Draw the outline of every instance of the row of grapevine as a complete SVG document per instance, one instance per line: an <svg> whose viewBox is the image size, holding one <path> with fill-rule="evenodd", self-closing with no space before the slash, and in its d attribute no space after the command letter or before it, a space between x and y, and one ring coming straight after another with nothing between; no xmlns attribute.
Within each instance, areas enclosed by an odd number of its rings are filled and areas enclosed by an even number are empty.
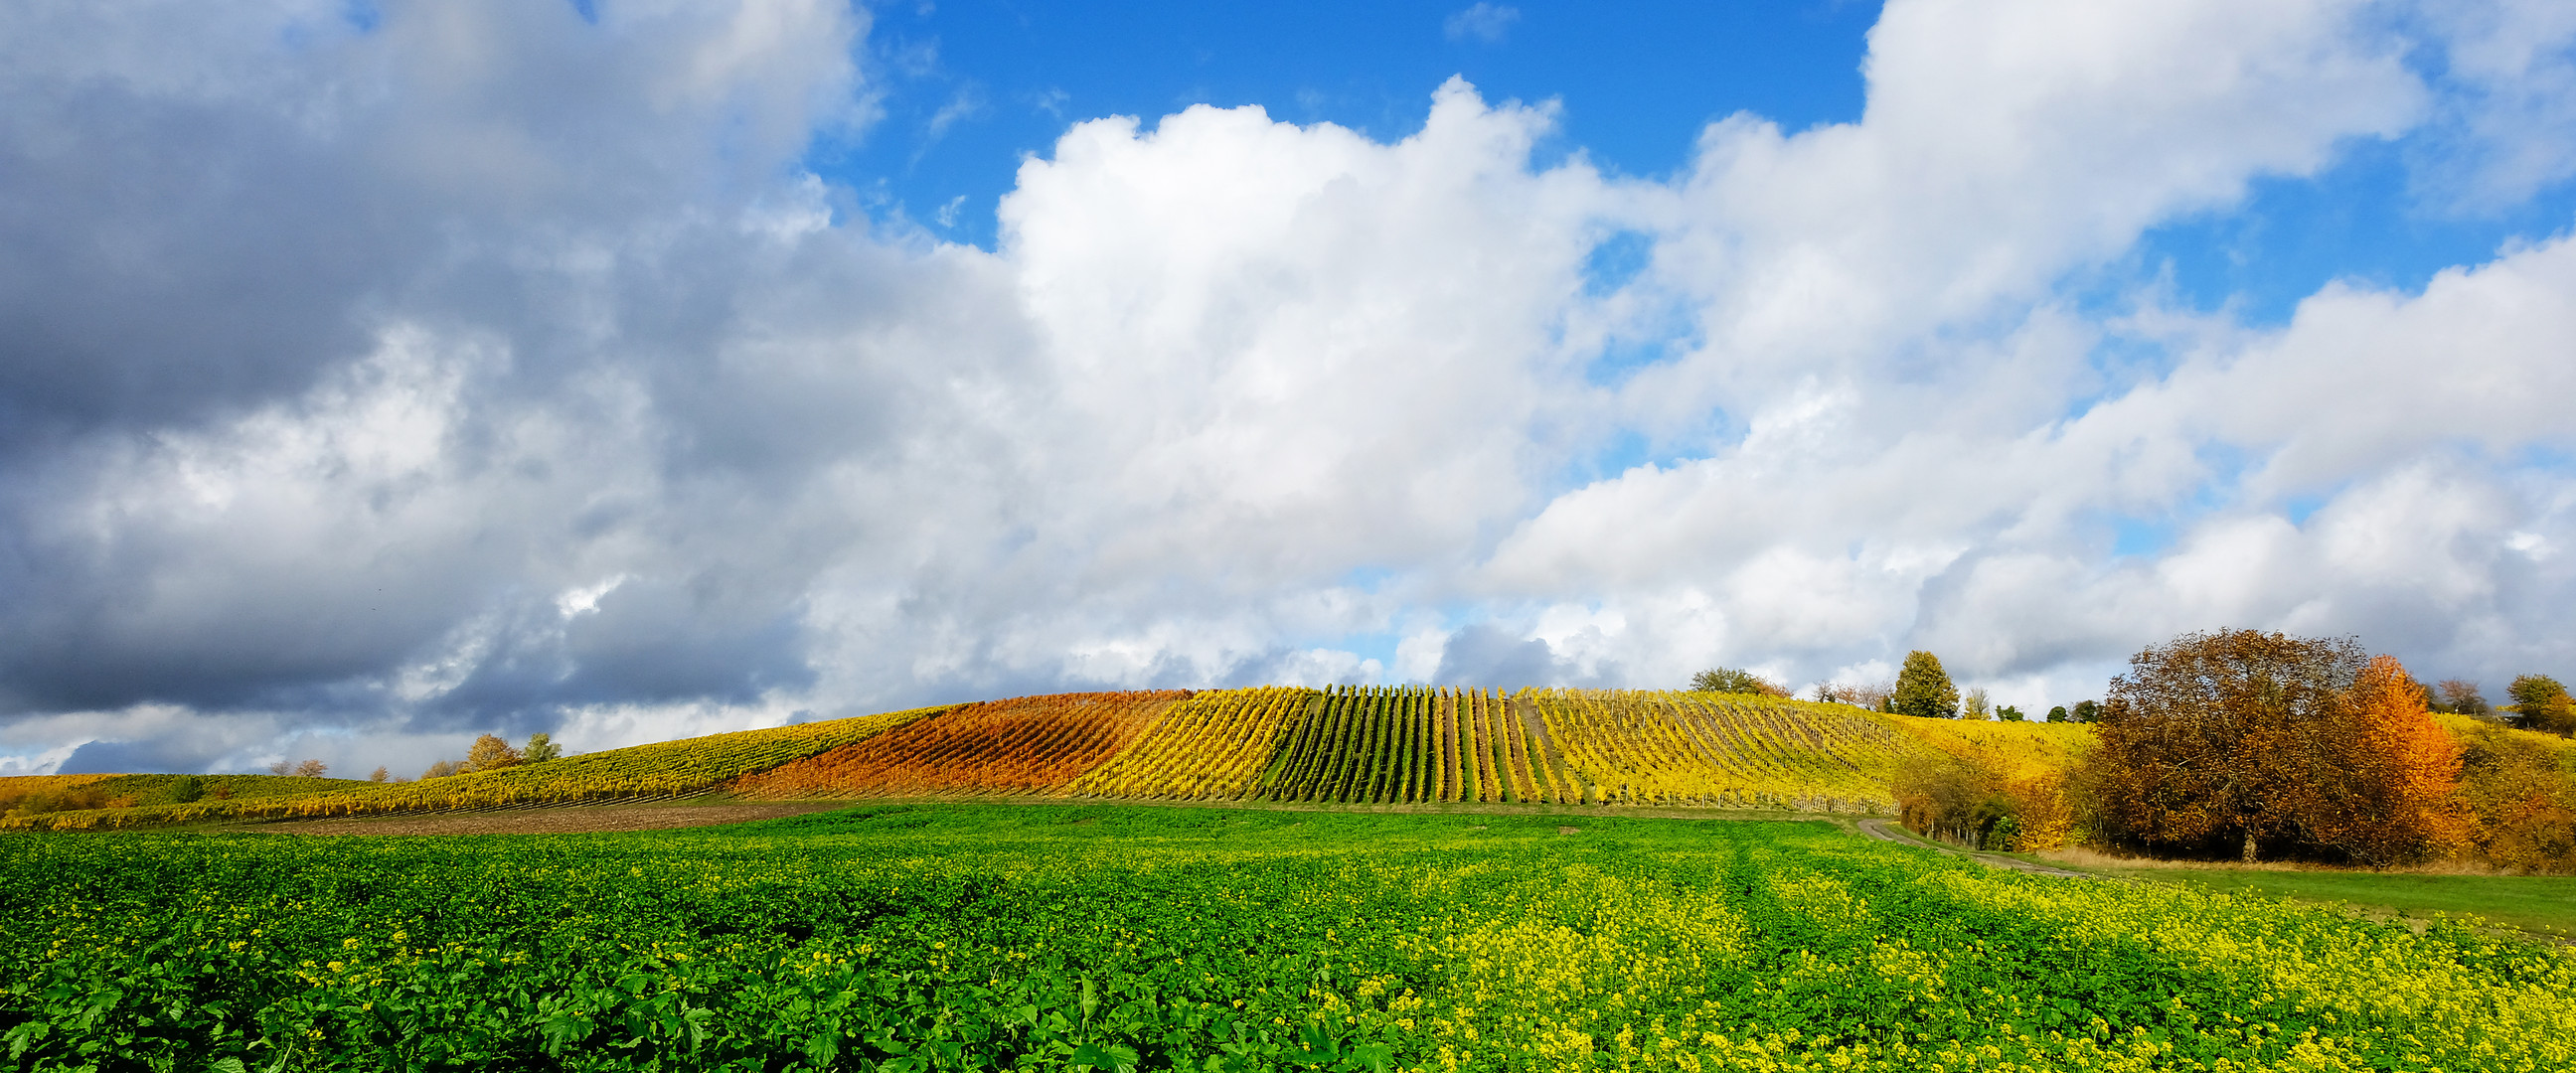
<svg viewBox="0 0 2576 1073"><path fill-rule="evenodd" d="M1499 802L1514 803L1571 801L1571 780L1546 731L1523 704L1495 691L1421 687L1341 687L1316 695L1278 738L1277 747L1253 791L1268 800L1358 803Z"/></svg>
<svg viewBox="0 0 2576 1073"><path fill-rule="evenodd" d="M1811 811L1884 812L1893 807L1885 779L1899 756L1921 746L1893 732L1881 717L1847 706L1696 692L1593 691L1557 689L1526 694L1570 759L1580 801L1737 808L1794 808Z"/></svg>
<svg viewBox="0 0 2576 1073"><path fill-rule="evenodd" d="M1104 798L1234 800L1247 796L1284 730L1322 693L1316 690L1290 686L1202 692L1172 707L1135 744L1065 787L1066 795Z"/></svg>
<svg viewBox="0 0 2576 1073"><path fill-rule="evenodd" d="M829 752L738 778L732 788L743 796L767 798L847 797L1056 793L1135 742L1171 708L1191 697L1187 689L1137 692L1061 694L972 704Z"/></svg>
<svg viewBox="0 0 2576 1073"><path fill-rule="evenodd" d="M708 791L744 774L770 768L833 749L950 709L943 706L715 735L584 754L532 764L398 784L357 784L327 779L348 788L290 798L205 800L184 804L43 814L0 819L0 828L76 830L153 826L210 819L287 819L356 816L405 812L541 806L675 797Z"/></svg>

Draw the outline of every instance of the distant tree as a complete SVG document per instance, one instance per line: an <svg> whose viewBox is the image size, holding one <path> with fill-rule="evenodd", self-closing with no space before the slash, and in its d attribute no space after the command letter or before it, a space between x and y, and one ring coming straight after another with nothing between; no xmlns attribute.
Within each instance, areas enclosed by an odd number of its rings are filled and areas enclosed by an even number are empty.
<svg viewBox="0 0 2576 1073"><path fill-rule="evenodd" d="M2002 721L2025 722L2027 717L2017 707L2007 705L1996 709L1996 717Z"/></svg>
<svg viewBox="0 0 2576 1073"><path fill-rule="evenodd" d="M1993 715L1993 708L1988 691L1982 687L1967 690L1962 699L1962 718L1984 721Z"/></svg>
<svg viewBox="0 0 2576 1073"><path fill-rule="evenodd" d="M1875 683L1843 684L1833 686L1834 692L1832 699L1872 711L1883 712L1888 711L1888 700L1893 692L1893 683L1883 681ZM1825 687L1819 686L1820 698Z"/></svg>
<svg viewBox="0 0 2576 1073"><path fill-rule="evenodd" d="M2542 675L2523 675L2515 678L2509 687L2513 710L2519 718L2517 724L2523 728L2566 736L2576 733L2576 700L2572 700L2566 687L2553 677Z"/></svg>
<svg viewBox="0 0 2576 1073"><path fill-rule="evenodd" d="M559 758L561 754L559 747L552 743L548 734L544 732L533 733L523 751L523 762L531 764Z"/></svg>
<svg viewBox="0 0 2576 1073"><path fill-rule="evenodd" d="M2059 705L2051 708L2045 715L2045 721L2052 722L2066 722L2071 721L2071 715L2065 706Z"/></svg>
<svg viewBox="0 0 2576 1073"><path fill-rule="evenodd" d="M2090 699L2078 702L2071 712L2071 721L2079 723L2093 723L2099 721L2102 706L2100 702Z"/></svg>
<svg viewBox="0 0 2576 1073"><path fill-rule="evenodd" d="M282 759L269 765L267 770L273 775L285 776L289 774L293 768L290 761Z"/></svg>
<svg viewBox="0 0 2576 1073"><path fill-rule="evenodd" d="M462 765L454 761L446 760L440 760L432 764L423 773L420 779L425 780L447 777L454 775L463 770Z"/></svg>
<svg viewBox="0 0 2576 1073"><path fill-rule="evenodd" d="M1957 718L1960 696L1936 657L1929 652L1919 650L1908 653L1887 705L1892 713L1925 718Z"/></svg>
<svg viewBox="0 0 2576 1073"><path fill-rule="evenodd" d="M383 783L388 782L390 775L388 767L381 765L370 774L370 782Z"/></svg>
<svg viewBox="0 0 2576 1073"><path fill-rule="evenodd" d="M2434 687L2440 699L2440 710L2470 716L2485 717L2493 714L2492 707L2482 694L2480 686L2474 682L2455 678L2442 681Z"/></svg>
<svg viewBox="0 0 2576 1073"><path fill-rule="evenodd" d="M1786 697L1791 694L1785 687L1758 676L1747 670L1720 667L1702 671L1694 675L1691 685L1692 691Z"/></svg>
<svg viewBox="0 0 2576 1073"><path fill-rule="evenodd" d="M293 772L296 776L317 778L324 776L328 769L328 765L317 759L308 758L297 765Z"/></svg>
<svg viewBox="0 0 2576 1073"><path fill-rule="evenodd" d="M479 736L470 748L463 770L473 772L497 770L517 765L522 761L523 755L498 736L487 733Z"/></svg>
<svg viewBox="0 0 2576 1073"><path fill-rule="evenodd" d="M2287 841L2337 851L2371 864L2421 857L2457 843L2467 828L2460 817L2445 810L2456 779L2460 746L2429 717L2394 658L2365 659L2356 642L2237 630L2188 634L2133 656L2129 672L2114 679L2084 771L2099 822L2115 839L2195 853L2234 848L2241 860L2256 861L2264 840Z"/></svg>
<svg viewBox="0 0 2576 1073"><path fill-rule="evenodd" d="M197 775L181 775L166 788L165 795L171 803L183 804L200 800L204 795L203 781Z"/></svg>

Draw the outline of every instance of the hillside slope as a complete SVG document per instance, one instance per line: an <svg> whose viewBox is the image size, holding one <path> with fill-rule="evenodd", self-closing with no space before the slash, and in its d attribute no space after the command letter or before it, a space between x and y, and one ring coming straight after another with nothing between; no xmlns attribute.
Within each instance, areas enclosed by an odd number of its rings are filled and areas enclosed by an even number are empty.
<svg viewBox="0 0 2576 1073"><path fill-rule="evenodd" d="M1295 802L1364 805L1552 804L1890 814L1896 805L1888 780L1906 756L1945 753L1979 760L2018 779L2064 769L2092 740L2089 726L1906 719L1842 705L1693 692L1344 687L1070 694L943 706L666 742L398 785L290 779L225 798L163 804L151 794L176 776L62 777L44 785L57 795L127 787L136 792L100 802L124 807L59 808L0 818L0 829L100 830L213 820L306 818L650 800L716 793L755 798L997 797ZM206 776L207 785L266 777Z"/></svg>

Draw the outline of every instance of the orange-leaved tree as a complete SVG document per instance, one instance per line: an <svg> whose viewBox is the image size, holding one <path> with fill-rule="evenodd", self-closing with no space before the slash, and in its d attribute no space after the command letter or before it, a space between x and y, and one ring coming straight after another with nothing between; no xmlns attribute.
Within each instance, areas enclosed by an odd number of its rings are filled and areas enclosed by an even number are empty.
<svg viewBox="0 0 2576 1073"><path fill-rule="evenodd" d="M2341 720L2304 740L2312 754L2310 777L2302 781L2292 804L2305 836L2316 843L2338 849L2365 863L2386 865L2458 850L2472 839L2472 820L2458 794L2463 745L2432 718L2415 682L2395 657L2383 655L2371 659L2345 693Z"/></svg>

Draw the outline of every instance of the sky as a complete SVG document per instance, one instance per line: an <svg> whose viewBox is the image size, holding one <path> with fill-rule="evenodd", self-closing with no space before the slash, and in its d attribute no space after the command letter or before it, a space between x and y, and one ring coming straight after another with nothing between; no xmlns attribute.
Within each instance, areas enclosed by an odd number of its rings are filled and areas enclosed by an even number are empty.
<svg viewBox="0 0 2576 1073"><path fill-rule="evenodd" d="M483 734L549 733L572 752L936 703L1069 690L1342 683L1673 689L1703 667L1746 667L1793 686L1885 681L1914 649L1935 652L1958 683L2030 712L2094 697L2140 648L2200 629L2355 637L2431 681L2576 671L2576 7L2555 1L1924 0L1686 4L1165 4L280 0L102 5L40 0L0 8L0 772L255 771L284 758L410 776Z"/></svg>

